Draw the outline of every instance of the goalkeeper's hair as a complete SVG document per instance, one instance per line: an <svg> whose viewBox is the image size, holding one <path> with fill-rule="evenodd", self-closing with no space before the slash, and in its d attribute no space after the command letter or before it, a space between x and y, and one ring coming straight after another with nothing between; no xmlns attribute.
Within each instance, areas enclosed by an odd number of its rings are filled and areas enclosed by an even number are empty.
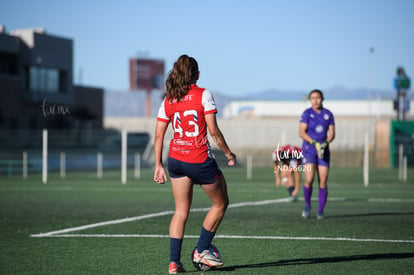
<svg viewBox="0 0 414 275"><path fill-rule="evenodd" d="M308 99L310 99L311 95L311 94L315 93L319 93L320 97L321 95L322 102L324 99L323 92L321 90L317 89L314 89L310 91L308 95Z"/></svg>

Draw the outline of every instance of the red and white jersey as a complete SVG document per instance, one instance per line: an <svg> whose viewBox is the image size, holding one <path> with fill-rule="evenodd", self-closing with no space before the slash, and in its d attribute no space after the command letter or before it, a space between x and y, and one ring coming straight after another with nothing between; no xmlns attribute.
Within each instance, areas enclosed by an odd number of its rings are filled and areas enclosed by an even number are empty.
<svg viewBox="0 0 414 275"><path fill-rule="evenodd" d="M293 145L289 144L281 147L278 146L274 151L272 155L273 162L274 161L280 161L294 159L299 160L303 157L301 148Z"/></svg>
<svg viewBox="0 0 414 275"><path fill-rule="evenodd" d="M178 160L191 163L201 163L205 161L208 155L210 148L207 138L207 127L204 115L217 113L217 111L212 94L207 90L196 85L191 85L188 93L183 99L178 102L174 99L169 100L165 98L159 110L157 120L162 122L171 123L174 134L174 136L170 142L169 156Z"/></svg>

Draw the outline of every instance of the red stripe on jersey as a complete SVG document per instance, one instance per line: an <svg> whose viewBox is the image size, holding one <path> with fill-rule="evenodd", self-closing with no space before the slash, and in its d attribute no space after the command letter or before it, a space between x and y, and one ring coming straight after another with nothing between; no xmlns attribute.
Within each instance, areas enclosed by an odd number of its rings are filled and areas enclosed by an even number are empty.
<svg viewBox="0 0 414 275"><path fill-rule="evenodd" d="M168 123L171 121L167 119L164 119L159 117L158 116L157 121L166 122L164 123Z"/></svg>

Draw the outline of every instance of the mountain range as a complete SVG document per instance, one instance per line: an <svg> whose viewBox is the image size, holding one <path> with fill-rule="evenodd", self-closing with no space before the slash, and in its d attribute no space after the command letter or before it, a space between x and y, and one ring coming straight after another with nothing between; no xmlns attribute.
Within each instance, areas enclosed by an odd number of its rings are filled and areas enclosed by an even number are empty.
<svg viewBox="0 0 414 275"><path fill-rule="evenodd" d="M145 116L145 112L146 93L139 91L129 91L105 90L104 95L104 115L108 117L141 117ZM227 95L218 91L211 91L214 97L219 110L223 110L226 104L232 101L255 101L259 100L268 101L300 101L307 100L308 91L286 91L275 89L270 89L261 92L245 95L235 96ZM367 89L350 89L338 86L330 89L323 90L325 99L330 100L360 100L373 99L391 100L396 99L396 92L391 90L371 90L369 93ZM151 116L156 116L163 97L164 92L158 91L154 91L151 95ZM410 98L414 99L413 93L409 93Z"/></svg>

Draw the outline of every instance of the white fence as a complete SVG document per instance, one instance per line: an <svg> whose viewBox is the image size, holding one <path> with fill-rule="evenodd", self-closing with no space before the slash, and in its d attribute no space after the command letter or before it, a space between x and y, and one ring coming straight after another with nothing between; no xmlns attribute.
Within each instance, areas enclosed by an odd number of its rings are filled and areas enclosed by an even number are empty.
<svg viewBox="0 0 414 275"><path fill-rule="evenodd" d="M301 145L301 140L298 135L299 123L299 118L267 118L263 119L259 118L244 118L242 119L219 119L218 123L223 133L231 148L238 149L253 149L251 150L261 149L270 150L275 149L278 143L283 144L291 143L292 144ZM378 120L363 118L336 118L336 136L335 140L331 145L331 150L363 150L365 133L368 133L370 144L374 145L375 141L375 131ZM106 118L104 122L105 128L111 128L119 130L126 130L130 132L149 132L152 141L155 128L156 118ZM167 137L171 137L172 133L170 128L167 133Z"/></svg>
<svg viewBox="0 0 414 275"><path fill-rule="evenodd" d="M49 169L57 171L61 169L62 157L64 164L63 176L67 170L94 169L119 169L123 161L130 167L134 167L134 163L143 161L138 166L147 167L152 167L153 161L152 142L157 118L107 118L104 123L105 131L75 135L58 131L49 131L48 140L51 147L47 156ZM237 119L219 119L218 123L230 147L237 154L240 165L245 165L250 157L254 166L271 166L271 154L278 144L282 145L288 143L300 146L302 142L298 135L299 122L297 118L239 118ZM389 121L364 118L336 118L336 137L330 148L332 153L332 165L340 167L362 167L364 155L364 145L367 144L370 156L370 166L388 168L390 163ZM27 168L29 172L40 172L45 161L42 157L42 132L38 131L31 133L20 131L13 135L6 133L0 135L4 149L0 154L0 173L15 174L24 170L24 161L28 164ZM149 143L139 148L128 148L128 154L121 157L121 131L132 133L149 133ZM170 127L167 132L164 157L167 157L168 142L173 133ZM217 161L224 161L222 154L217 151L216 156ZM136 161L136 153L140 153L140 159ZM102 170L97 170L97 176L102 175ZM219 150L216 145L212 144L213 150ZM46 174L43 181L47 181ZM112 145L107 145L110 140Z"/></svg>
<svg viewBox="0 0 414 275"><path fill-rule="evenodd" d="M230 147L238 156L241 163L244 164L248 155L253 155L254 159L254 164L258 166L269 165L272 151L276 148L278 144L294 144L300 146L302 142L298 135L299 123L299 118L266 118L244 117L246 118L228 119L219 119L218 123ZM336 136L334 141L330 146L332 153L332 157L334 165L357 167L362 166L365 141L365 136L368 135L368 145L374 161L369 164L376 167L389 167L389 133L382 135L378 135L378 125L390 125L388 120L378 120L374 118L362 118L354 117L352 118L336 118ZM152 142L156 122L156 118L106 118L104 124L106 128L112 128L120 130L126 130L130 132L149 132ZM172 134L170 127L166 135L164 148L168 148L168 141ZM218 149L215 144L211 144L213 149Z"/></svg>

